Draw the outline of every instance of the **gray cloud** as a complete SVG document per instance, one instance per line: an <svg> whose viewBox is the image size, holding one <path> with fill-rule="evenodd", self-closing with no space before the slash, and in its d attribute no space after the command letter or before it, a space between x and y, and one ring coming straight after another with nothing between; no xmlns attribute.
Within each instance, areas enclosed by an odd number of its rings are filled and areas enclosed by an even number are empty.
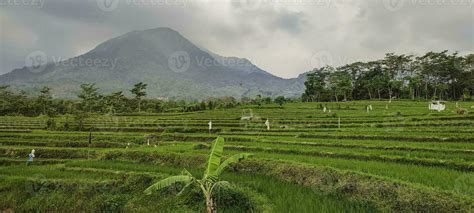
<svg viewBox="0 0 474 213"><path fill-rule="evenodd" d="M278 18L277 22L277 26L282 29L294 34L299 33L301 32L302 24L302 14L304 13L298 12L290 12L283 14L279 17Z"/></svg>
<svg viewBox="0 0 474 213"><path fill-rule="evenodd" d="M401 4L396 5L384 4L390 0L349 1L331 0L255 0L253 4L247 4L243 0L121 0L112 11L105 11L99 7L100 0L45 0L43 6L5 4L13 1L0 0L0 73L5 73L24 65L26 56L33 51L42 50L49 56L68 58L87 52L103 41L130 31L161 27L173 28L198 45L225 56L245 57L269 72L282 77L294 77L313 68L314 55L330 54L332 65L339 65L359 60L369 60L383 57L388 52L421 54L426 51L447 49L453 51L474 52L474 18L472 0L468 1L400 0Z"/></svg>

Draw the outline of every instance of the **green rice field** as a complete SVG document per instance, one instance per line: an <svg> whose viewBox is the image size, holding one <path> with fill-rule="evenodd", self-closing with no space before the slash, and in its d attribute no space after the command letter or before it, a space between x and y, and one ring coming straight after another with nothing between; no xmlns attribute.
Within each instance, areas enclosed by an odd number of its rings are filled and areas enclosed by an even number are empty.
<svg viewBox="0 0 474 213"><path fill-rule="evenodd" d="M177 185L150 196L143 194L144 190L153 183L169 176L179 174L184 167L197 177L203 172L212 141L219 136L225 138L224 158L237 153L253 153L252 157L232 166L223 174L222 179L229 181L234 189L218 191L216 199L219 212L473 212L474 196L474 113L457 115L455 102L447 102L447 110L440 112L428 110L428 102L402 101L356 101L336 103L288 103L280 107L276 104L239 106L235 108L183 113L92 115L86 119L84 131L76 131L73 116L56 117L56 131L46 130L47 117L26 117L12 116L0 117L0 212L205 212L205 205L197 191L183 196L175 196L181 186ZM459 102L458 106L473 111L474 102ZM32 148L36 151L33 163L27 166L26 161ZM252 111L252 119L241 119ZM264 126L267 118L270 123L270 131ZM366 111L367 105L373 105L373 111ZM92 140L89 144L89 129L92 129ZM208 129L208 121L212 121L212 131ZM326 106L327 111L323 112L322 106Z"/></svg>

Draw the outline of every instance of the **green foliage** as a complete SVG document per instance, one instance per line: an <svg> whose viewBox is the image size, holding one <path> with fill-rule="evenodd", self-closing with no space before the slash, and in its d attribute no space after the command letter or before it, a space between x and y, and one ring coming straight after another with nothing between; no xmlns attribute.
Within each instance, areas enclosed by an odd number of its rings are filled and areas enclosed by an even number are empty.
<svg viewBox="0 0 474 213"><path fill-rule="evenodd" d="M305 92L303 95L303 101L321 101L325 95L326 80L327 74L325 71L326 68L323 68L319 70L313 70L313 72L308 73L306 82L304 83L306 88Z"/></svg>
<svg viewBox="0 0 474 213"><path fill-rule="evenodd" d="M46 129L51 130L56 130L56 122L53 118L49 117L46 123Z"/></svg>
<svg viewBox="0 0 474 213"><path fill-rule="evenodd" d="M193 181L193 177L186 174L186 175L175 176L169 177L158 182L149 187L145 190L145 194L151 195L154 191L157 191L173 185L177 183L182 183L187 184Z"/></svg>
<svg viewBox="0 0 474 213"><path fill-rule="evenodd" d="M73 113L73 118L75 123L77 127L77 130L81 131L84 130L85 120L89 117L89 113L86 112L81 110L75 110Z"/></svg>
<svg viewBox="0 0 474 213"><path fill-rule="evenodd" d="M120 91L118 92L112 93L104 97L105 106L108 108L107 110L109 113L114 114L118 111L125 111L124 107L126 99L122 91Z"/></svg>
<svg viewBox="0 0 474 213"><path fill-rule="evenodd" d="M35 98L28 97L24 92L20 91L15 93L7 86L0 87L0 115L13 115L36 116L42 114L52 118L58 115L74 114L78 111L83 111L89 113L112 114L110 115L139 112L144 111L148 113L171 112L191 112L218 109L236 108L239 104L234 97L211 98L206 101L196 102L198 101L186 101L147 99L142 98L146 95L146 84L140 83L132 90L137 96L132 99L126 97L122 91L115 92L105 95L99 93L99 89L93 84L85 84L81 85L81 92L78 96L81 101L73 100L52 99L52 90L48 87L44 87L41 91L39 96Z"/></svg>
<svg viewBox="0 0 474 213"><path fill-rule="evenodd" d="M219 180L219 177L223 170L228 167L232 163L237 162L250 156L250 154L244 154L232 157L228 159L221 165L221 160L223 152L224 144L224 138L218 137L213 143L206 166L206 168L202 179L198 179L194 178L192 174L185 169L183 170L182 175L169 177L158 182L147 188L145 191L146 194L150 194L154 191L162 189L170 186L177 183L184 183L185 187L181 190L180 194L190 186L195 185L201 189L206 201L207 212L211 213L215 211L215 204L213 198L213 194L216 189L226 187L228 186L228 182Z"/></svg>
<svg viewBox="0 0 474 213"><path fill-rule="evenodd" d="M232 156L227 159L221 164L219 166L213 173L213 175L218 177L219 176L223 173L222 172L232 164L238 163L239 162L250 157L251 155L252 154L244 153L240 153L242 154L237 154Z"/></svg>
<svg viewBox="0 0 474 213"><path fill-rule="evenodd" d="M307 74L307 79L305 83L306 90L302 97L304 101L340 101L341 95L344 100L359 99L372 99L376 98L381 99L406 98L417 99L421 98L428 99L444 99L459 100L474 93L473 86L474 85L473 78L472 62L474 57L471 55L464 56L459 56L457 52L449 54L447 50L440 52L429 52L422 56L416 57L409 55L397 55L393 53L386 54L385 58L381 60L365 62L358 62L338 67L324 67L315 69Z"/></svg>
<svg viewBox="0 0 474 213"><path fill-rule="evenodd" d="M48 87L43 87L40 92L40 94L38 97L37 101L40 106L42 106L44 115L49 115L47 116L52 117L54 113L54 109L52 107L52 100L51 89Z"/></svg>
<svg viewBox="0 0 474 213"><path fill-rule="evenodd" d="M211 176L215 176L215 173L218 167L220 166L223 153L224 143L224 138L220 137L218 137L214 142L211 149L211 152L208 159L206 169L204 173L203 178L207 178Z"/></svg>
<svg viewBox="0 0 474 213"><path fill-rule="evenodd" d="M135 99L137 100L138 104L138 112L141 112L141 103L142 97L146 96L147 93L146 92L147 84L142 83L144 82L140 82L136 84L135 84L133 89L130 90L131 93L135 95Z"/></svg>
<svg viewBox="0 0 474 213"><path fill-rule="evenodd" d="M82 110L86 112L92 112L96 110L100 107L101 96L98 91L98 88L94 85L96 84L82 84L81 87L81 91L79 95L78 96L81 100L81 101L80 105Z"/></svg>
<svg viewBox="0 0 474 213"><path fill-rule="evenodd" d="M281 108L286 101L286 98L283 96L279 96L275 98L274 102L278 104Z"/></svg>

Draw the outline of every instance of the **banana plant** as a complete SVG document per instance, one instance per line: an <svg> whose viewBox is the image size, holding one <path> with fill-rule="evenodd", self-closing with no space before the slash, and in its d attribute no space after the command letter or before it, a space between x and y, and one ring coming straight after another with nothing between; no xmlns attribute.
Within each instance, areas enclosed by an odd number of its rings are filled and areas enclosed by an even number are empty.
<svg viewBox="0 0 474 213"><path fill-rule="evenodd" d="M213 200L212 198L214 190L219 187L224 187L229 184L228 182L219 180L221 173L232 164L238 162L251 156L251 154L245 153L237 154L230 157L221 163L224 145L224 138L218 137L213 143L209 157L207 162L205 171L201 179L195 177L185 169L183 171L180 175L169 177L157 182L146 189L144 194L150 195L155 191L160 190L178 183L186 184L178 194L179 196L185 190L191 186L196 186L200 188L205 199L206 203L207 212L210 213L216 212Z"/></svg>

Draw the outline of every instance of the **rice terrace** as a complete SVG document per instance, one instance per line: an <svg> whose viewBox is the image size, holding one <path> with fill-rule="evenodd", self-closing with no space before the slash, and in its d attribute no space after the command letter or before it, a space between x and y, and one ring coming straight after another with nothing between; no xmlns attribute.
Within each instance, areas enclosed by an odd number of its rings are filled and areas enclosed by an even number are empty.
<svg viewBox="0 0 474 213"><path fill-rule="evenodd" d="M2 117L0 145L2 185L0 206L4 209L21 207L19 211L67 211L71 209L80 211L150 211L157 209L165 211L193 211L203 208L196 194L191 194L196 200L174 195L179 190L178 186L147 197L143 192L154 181L172 175L178 175L184 167L195 175L201 175L212 143L219 136L225 138L224 157L243 152L254 153L252 157L232 166L223 175L224 179L233 183L236 192L218 191L215 196L216 203L225 212L246 211L311 212L320 211L376 211L381 208L399 211L470 211L473 199L473 165L474 117L470 115L460 116L450 110L455 108L454 103L447 103L448 110L443 112L428 111L426 102L393 101L386 110L387 101L356 101L341 103L323 103L333 111L324 113L317 103L290 103L281 108L275 103L251 108L255 117L259 116L270 120L272 128L267 130L262 120L241 121L242 108L198 112L111 116L93 116L85 120L84 129L93 128L91 144L88 131L44 131L47 117ZM36 149L34 166L26 166L24 156L32 149ZM62 116L57 118L58 125L65 123L68 118ZM367 112L365 106L370 103L375 110ZM208 132L208 121L212 121L214 129ZM463 105L474 105L474 102L462 102ZM155 136L150 142L149 135Z"/></svg>
<svg viewBox="0 0 474 213"><path fill-rule="evenodd" d="M39 212L114 212L284 213L407 212L474 213L474 0L451 1L434 0L104 0L0 0L0 213Z"/></svg>

